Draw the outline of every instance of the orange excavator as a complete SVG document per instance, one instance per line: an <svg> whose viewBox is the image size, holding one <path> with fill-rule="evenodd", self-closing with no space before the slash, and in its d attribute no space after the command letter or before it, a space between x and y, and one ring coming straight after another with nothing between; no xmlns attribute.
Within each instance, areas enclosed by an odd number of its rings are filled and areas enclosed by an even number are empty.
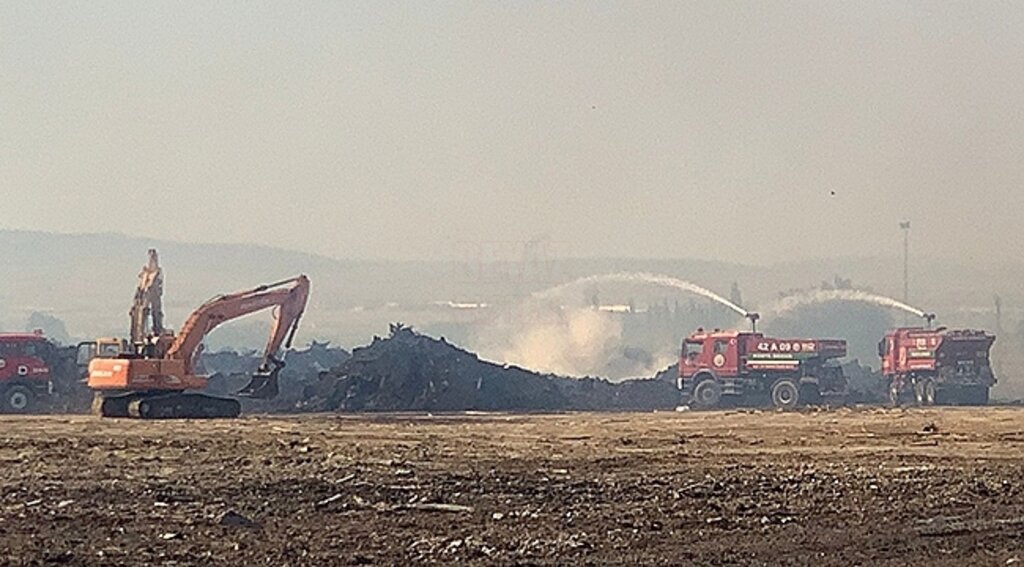
<svg viewBox="0 0 1024 567"><path fill-rule="evenodd" d="M239 400L208 395L196 391L206 388L208 378L196 374L195 365L203 338L220 324L267 308L275 308L273 322L261 365L248 384L238 395L259 399L271 399L278 394L278 374L283 365L277 354L281 346L289 347L308 300L310 282L304 274L293 278L260 286L253 289L215 297L202 305L191 314L177 336L166 330L148 337L134 352L123 353L115 358L93 358L89 364L87 385L96 393L95 410L104 417L132 417L150 419L238 417L241 409Z"/></svg>

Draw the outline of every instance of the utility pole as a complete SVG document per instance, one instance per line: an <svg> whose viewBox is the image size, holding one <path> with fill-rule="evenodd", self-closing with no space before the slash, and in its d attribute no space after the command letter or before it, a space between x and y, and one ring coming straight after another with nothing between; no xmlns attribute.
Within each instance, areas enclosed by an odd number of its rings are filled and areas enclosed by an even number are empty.
<svg viewBox="0 0 1024 567"><path fill-rule="evenodd" d="M904 252L903 283L904 287L903 294L903 302L909 305L909 236L911 225L910 220L899 222L899 228L903 231L904 239ZM904 312L904 325L909 325L908 315Z"/></svg>

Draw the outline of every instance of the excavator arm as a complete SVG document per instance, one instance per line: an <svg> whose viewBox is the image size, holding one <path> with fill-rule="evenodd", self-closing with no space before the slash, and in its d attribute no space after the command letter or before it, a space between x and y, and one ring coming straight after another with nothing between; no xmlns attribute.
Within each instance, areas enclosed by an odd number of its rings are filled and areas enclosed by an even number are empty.
<svg viewBox="0 0 1024 567"><path fill-rule="evenodd" d="M132 306L129 313L131 322L130 331L130 345L136 345L145 341L148 334L158 336L164 333L162 303L162 294L163 280L157 252L154 248L148 250L148 263L143 268L139 275L139 279ZM146 324L151 317L153 327L147 333Z"/></svg>
<svg viewBox="0 0 1024 567"><path fill-rule="evenodd" d="M165 358L182 360L188 373L193 373L195 358L205 336L222 323L271 307L275 308L273 322L260 367L250 383L238 394L256 398L273 398L278 394L277 375L283 363L277 356L282 345L289 347L308 300L310 282L304 274L294 278L257 287L251 290L216 297L208 301L193 312L182 327L180 332L165 354Z"/></svg>

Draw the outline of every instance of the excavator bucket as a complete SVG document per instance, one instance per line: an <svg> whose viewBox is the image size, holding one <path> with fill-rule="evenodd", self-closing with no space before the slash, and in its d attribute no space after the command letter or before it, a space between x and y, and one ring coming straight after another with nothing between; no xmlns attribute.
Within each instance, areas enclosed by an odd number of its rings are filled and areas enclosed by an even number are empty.
<svg viewBox="0 0 1024 567"><path fill-rule="evenodd" d="M272 369L268 370L261 369L253 374L249 383L236 394L240 396L256 399L273 399L279 394L278 375L281 367L277 366Z"/></svg>

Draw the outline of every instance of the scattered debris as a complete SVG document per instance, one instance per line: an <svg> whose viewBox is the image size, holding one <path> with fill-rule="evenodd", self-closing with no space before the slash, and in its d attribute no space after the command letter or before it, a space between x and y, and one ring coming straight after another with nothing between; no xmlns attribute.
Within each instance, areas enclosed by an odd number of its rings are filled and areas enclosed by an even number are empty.
<svg viewBox="0 0 1024 567"><path fill-rule="evenodd" d="M331 496L325 499L319 501L315 503L314 507L320 508L328 506L333 503L340 501L344 496L343 494L339 493Z"/></svg>
<svg viewBox="0 0 1024 567"><path fill-rule="evenodd" d="M554 415L395 415L254 417L229 423L199 424L199 434L182 438L180 428L148 427L138 434L121 434L117 423L96 425L90 418L11 420L0 453L28 457L2 463L14 483L6 484L0 520L0 556L17 565L72 564L351 564L358 556L373 564L616 564L699 563L708 556L723 564L775 564L780 552L821 564L873 564L891 561L895 548L903 564L931 564L938 550L964 564L1003 564L1019 554L1022 477L1020 444L1000 435L1021 431L1021 409L987 408L954 411L938 417L854 409L832 415L752 413L694 415L577 413ZM945 434L921 438L916 434L933 419ZM317 447L314 453L298 453L280 439ZM936 440L942 449L909 447L908 442ZM823 537L838 533L843 541L822 547ZM876 439L852 440L847 435L874 432ZM753 438L764 443L753 450L746 443ZM413 470L414 476L395 477L400 470Z"/></svg>
<svg viewBox="0 0 1024 567"><path fill-rule="evenodd" d="M456 513L470 513L474 511L474 507L460 505L440 503L415 503L398 506L394 509L408 509L422 511Z"/></svg>
<svg viewBox="0 0 1024 567"><path fill-rule="evenodd" d="M44 557L44 562L50 564L63 564L70 563L76 558L73 552L69 550L66 550L55 554L49 554Z"/></svg>
<svg viewBox="0 0 1024 567"><path fill-rule="evenodd" d="M1008 528L1017 531L1024 526L1024 517L1004 519L976 520L964 520L957 518L936 517L919 523L923 526L917 530L922 537L944 537L969 533L994 531Z"/></svg>
<svg viewBox="0 0 1024 567"><path fill-rule="evenodd" d="M218 523L223 526L254 528L260 527L258 523L247 517L233 510L230 510L221 515Z"/></svg>

